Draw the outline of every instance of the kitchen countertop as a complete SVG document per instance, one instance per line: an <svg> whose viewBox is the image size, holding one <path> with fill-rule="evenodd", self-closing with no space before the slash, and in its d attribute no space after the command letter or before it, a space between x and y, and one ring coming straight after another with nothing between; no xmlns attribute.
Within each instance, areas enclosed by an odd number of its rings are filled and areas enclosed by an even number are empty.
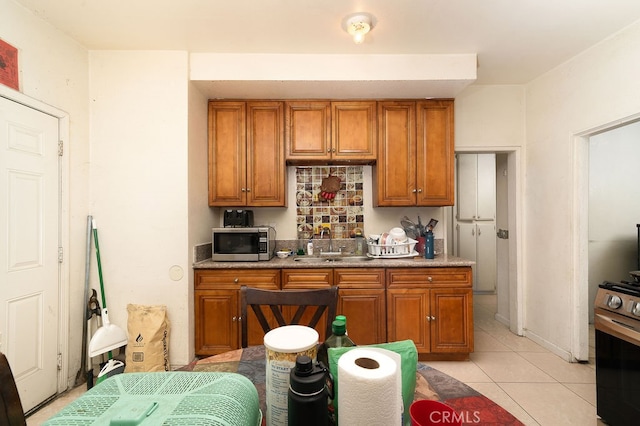
<svg viewBox="0 0 640 426"><path fill-rule="evenodd" d="M214 262L210 258L193 264L193 269L258 269L273 268L277 269L294 268L298 269L321 268L395 268L418 267L465 267L474 265L476 263L469 260L454 256L443 254L435 256L435 259L426 259L420 256L404 258L374 258L370 260L351 260L347 257L337 261L329 261L322 259L302 262L293 260L297 256L290 256L284 259L275 257L269 261L241 262Z"/></svg>

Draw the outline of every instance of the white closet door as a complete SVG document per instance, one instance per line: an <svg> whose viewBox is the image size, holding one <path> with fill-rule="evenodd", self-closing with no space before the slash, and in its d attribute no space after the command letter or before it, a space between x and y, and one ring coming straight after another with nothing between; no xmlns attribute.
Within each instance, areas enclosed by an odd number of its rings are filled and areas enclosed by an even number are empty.
<svg viewBox="0 0 640 426"><path fill-rule="evenodd" d="M496 270L497 266L496 255L496 230L494 222L486 223L480 222L476 224L477 228L476 247L476 258L477 266L474 283L474 291L489 292L495 291L496 285Z"/></svg>
<svg viewBox="0 0 640 426"><path fill-rule="evenodd" d="M496 216L496 163L495 154L477 154L477 197L476 220L494 220Z"/></svg>
<svg viewBox="0 0 640 426"><path fill-rule="evenodd" d="M457 154L457 184L458 188L457 207L458 220L474 220L476 217L477 195L477 154Z"/></svg>

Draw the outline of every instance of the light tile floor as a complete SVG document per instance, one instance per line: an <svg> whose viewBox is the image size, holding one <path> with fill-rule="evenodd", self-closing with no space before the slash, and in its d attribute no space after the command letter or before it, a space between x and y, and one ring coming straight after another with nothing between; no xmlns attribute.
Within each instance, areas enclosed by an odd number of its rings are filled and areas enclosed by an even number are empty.
<svg viewBox="0 0 640 426"><path fill-rule="evenodd" d="M428 362L431 366L465 383L505 408L526 425L603 425L596 415L596 395L593 327L590 334L590 363L569 363L525 337L520 337L510 332L505 326L494 319L496 309L495 296L487 295L474 295L475 352L471 354L469 362Z"/></svg>
<svg viewBox="0 0 640 426"><path fill-rule="evenodd" d="M474 295L475 351L468 362L428 362L431 366L467 384L505 408L526 425L548 425L552 426L569 425L605 425L596 416L595 366L593 356L594 348L593 329L591 329L590 360L589 364L569 363L530 340L511 333L505 326L494 319L496 304L494 295ZM86 386L80 386L59 397L54 401L27 418L27 426L38 426L86 390Z"/></svg>

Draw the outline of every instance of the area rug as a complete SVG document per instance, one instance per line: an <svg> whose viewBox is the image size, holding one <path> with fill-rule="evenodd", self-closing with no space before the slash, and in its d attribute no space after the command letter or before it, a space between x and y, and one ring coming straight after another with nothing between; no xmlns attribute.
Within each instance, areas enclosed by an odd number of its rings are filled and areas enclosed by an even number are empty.
<svg viewBox="0 0 640 426"><path fill-rule="evenodd" d="M454 409L464 425L510 425L517 426L523 424L510 413L494 402L467 385L423 363L418 363L415 399L424 399L435 400L445 403ZM235 372L249 378L257 388L262 412L266 413L265 390L265 356L264 347L257 346L229 352L195 361L182 369L187 371L210 372Z"/></svg>

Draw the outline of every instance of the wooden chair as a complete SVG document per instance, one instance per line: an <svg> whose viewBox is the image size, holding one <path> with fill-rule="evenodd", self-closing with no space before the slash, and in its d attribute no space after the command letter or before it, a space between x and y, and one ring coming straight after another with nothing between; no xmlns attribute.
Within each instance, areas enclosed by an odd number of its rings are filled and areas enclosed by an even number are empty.
<svg viewBox="0 0 640 426"><path fill-rule="evenodd" d="M0 351L0 425L17 426L25 426L26 422L21 402L15 380L12 373L6 356Z"/></svg>
<svg viewBox="0 0 640 426"><path fill-rule="evenodd" d="M338 295L338 287L334 286L329 288L309 290L267 290L242 286L241 293L242 339L242 347L246 348L248 344L248 305L252 308L265 334L272 329L263 309L268 305L275 320L279 326L300 324L315 328L325 311L327 312L325 328L326 338L332 334L331 326L336 314ZM282 310L282 306L298 306L292 318L287 322ZM311 319L305 323L301 324L305 312L313 312Z"/></svg>

